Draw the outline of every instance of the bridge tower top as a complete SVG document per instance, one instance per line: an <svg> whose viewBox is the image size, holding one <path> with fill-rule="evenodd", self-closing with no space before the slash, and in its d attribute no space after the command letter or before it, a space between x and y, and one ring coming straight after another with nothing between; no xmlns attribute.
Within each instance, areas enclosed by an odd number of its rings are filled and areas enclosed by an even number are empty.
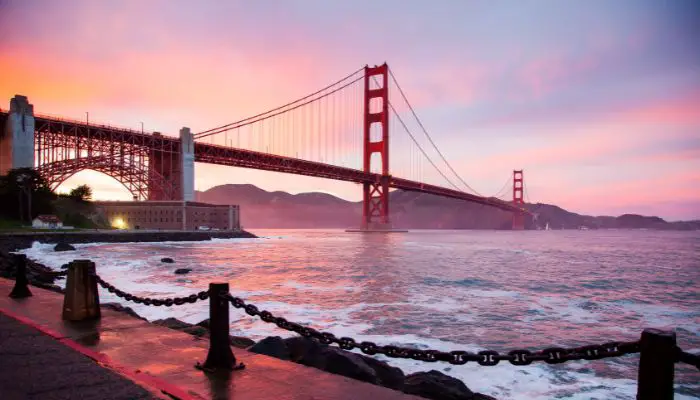
<svg viewBox="0 0 700 400"><path fill-rule="evenodd" d="M523 182L524 178L523 170L513 170L513 204L517 207L523 208L524 200L524 186ZM521 212L513 212L512 230L524 230L524 214Z"/></svg>
<svg viewBox="0 0 700 400"><path fill-rule="evenodd" d="M524 204L523 191L523 181L524 177L523 174L523 170L513 170L513 203L517 205L520 204Z"/></svg>

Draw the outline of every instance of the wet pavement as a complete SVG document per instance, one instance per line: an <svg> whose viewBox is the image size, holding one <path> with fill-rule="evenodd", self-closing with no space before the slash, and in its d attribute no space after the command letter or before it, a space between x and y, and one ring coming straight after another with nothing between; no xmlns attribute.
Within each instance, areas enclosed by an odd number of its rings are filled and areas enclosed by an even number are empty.
<svg viewBox="0 0 700 400"><path fill-rule="evenodd" d="M5 400L44 399L65 399L126 400L159 399L150 392L117 373L101 366L93 360L36 329L0 313L0 398Z"/></svg>
<svg viewBox="0 0 700 400"><path fill-rule="evenodd" d="M196 363L205 359L208 347L208 339L196 338L185 333L154 325L126 314L103 308L101 319L94 321L71 322L60 319L64 295L32 287L33 297L18 300L7 297L15 282L0 278L0 313L4 312L21 317L36 325L102 356L114 367L137 379L144 379L163 392L178 398L264 400L318 400L325 399L352 400L360 398L395 400L418 400L422 398L340 376L290 362L233 348L237 360L246 364L246 369L222 374L207 374L193 367Z"/></svg>

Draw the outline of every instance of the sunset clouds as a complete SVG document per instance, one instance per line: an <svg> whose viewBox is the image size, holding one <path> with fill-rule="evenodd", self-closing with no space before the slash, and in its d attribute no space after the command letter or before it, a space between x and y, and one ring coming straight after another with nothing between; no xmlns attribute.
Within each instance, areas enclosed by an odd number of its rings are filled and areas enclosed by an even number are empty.
<svg viewBox="0 0 700 400"><path fill-rule="evenodd" d="M153 130L175 135L182 125L199 131L246 117L307 94L366 64L389 63L431 134L465 180L485 195L495 193L514 168L524 168L531 201L551 202L576 212L597 214L646 213L673 219L700 218L700 101L700 6L694 1L551 1L497 3L482 1L429 2L405 1L362 2L292 1L219 2L161 1L73 2L0 0L0 108L7 108L13 94L27 95L37 111L80 119L89 111L91 120ZM322 190L350 199L360 199L360 189L351 184L247 170L196 165L196 188L203 189L222 183L253 183L269 190L305 191ZM101 178L91 180L102 197L129 196L112 180ZM406 166L391 165L397 172Z"/></svg>

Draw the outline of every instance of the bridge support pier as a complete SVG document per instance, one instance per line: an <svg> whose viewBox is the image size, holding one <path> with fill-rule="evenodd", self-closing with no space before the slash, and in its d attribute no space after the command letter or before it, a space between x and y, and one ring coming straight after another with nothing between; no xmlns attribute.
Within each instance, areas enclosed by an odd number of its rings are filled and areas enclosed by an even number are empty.
<svg viewBox="0 0 700 400"><path fill-rule="evenodd" d="M148 200L175 200L194 201L194 141L192 133L188 127L183 127L180 131L180 141L179 146L175 145L170 141L154 141L155 147L150 150L148 159L149 163L149 187ZM159 133L154 133L154 137L163 138Z"/></svg>
<svg viewBox="0 0 700 400"><path fill-rule="evenodd" d="M35 122L33 109L33 105L29 103L26 96L16 95L11 99L9 114L5 125L0 132L0 175L6 175L9 170L19 168L33 168L35 162L34 158L35 154L34 144Z"/></svg>
<svg viewBox="0 0 700 400"><path fill-rule="evenodd" d="M180 131L180 170L181 172L180 177L181 199L185 201L194 201L194 139L189 127L183 127Z"/></svg>
<svg viewBox="0 0 700 400"><path fill-rule="evenodd" d="M165 141L161 140L164 137L158 132L154 132L153 135L156 139L153 147L149 149L148 162L148 200L154 201L159 200L179 200L180 174L181 174L178 150L173 146L167 146Z"/></svg>
<svg viewBox="0 0 700 400"><path fill-rule="evenodd" d="M361 229L365 230L391 230L392 226L389 220L388 210L389 210L388 204L389 200L388 196L389 180L389 176L383 176L380 182L374 183L363 183L363 217Z"/></svg>

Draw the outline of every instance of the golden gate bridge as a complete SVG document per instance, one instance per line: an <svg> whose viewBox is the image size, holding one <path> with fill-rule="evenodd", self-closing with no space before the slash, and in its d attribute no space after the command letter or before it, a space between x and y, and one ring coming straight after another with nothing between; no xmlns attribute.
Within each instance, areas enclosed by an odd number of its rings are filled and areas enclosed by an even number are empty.
<svg viewBox="0 0 700 400"><path fill-rule="evenodd" d="M363 205L361 228L367 230L387 230L391 228L389 194L391 188L459 199L511 212L513 216L513 229L524 229L524 215L532 214L524 206L525 187L522 170L515 170L498 193L485 197L472 188L456 171L440 150L421 121L387 63L377 66L366 66L323 88L286 104L244 119L196 133L182 127L178 137L39 114L35 114L27 98L19 95L10 100L10 110L0 110L0 125L6 128L0 132L0 174L12 168L35 167L54 189L75 173L87 169L101 172L119 181L132 195L135 200L194 200L194 162L249 168L350 182L362 185Z"/></svg>

